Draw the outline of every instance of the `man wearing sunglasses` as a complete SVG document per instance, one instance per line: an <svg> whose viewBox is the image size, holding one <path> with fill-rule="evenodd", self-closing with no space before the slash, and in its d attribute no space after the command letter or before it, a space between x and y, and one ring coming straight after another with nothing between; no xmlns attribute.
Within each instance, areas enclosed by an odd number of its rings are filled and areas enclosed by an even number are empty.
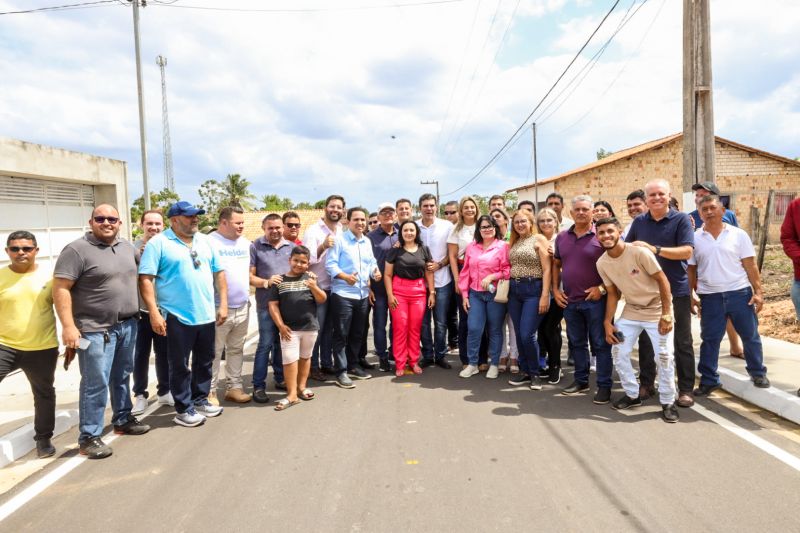
<svg viewBox="0 0 800 533"><path fill-rule="evenodd" d="M34 398L34 436L38 458L50 457L56 452L51 442L55 423L55 400L54 377L58 354L58 345L55 320L52 304L52 280L48 271L37 267L35 260L39 249L34 235L26 231L15 231L9 235L5 250L11 262L9 266L0 270L0 382L12 371L22 369L30 383Z"/></svg>
<svg viewBox="0 0 800 533"><path fill-rule="evenodd" d="M101 204L95 208L89 221L90 231L64 248L58 257L54 271L53 296L56 310L62 325L62 339L67 348L76 349L81 375L79 421L79 452L91 459L101 459L111 455L113 450L100 439L105 423L104 418L107 401L110 392L114 431L118 434L139 435L148 432L150 427L140 422L131 414L132 406L129 383L137 334L139 307L136 279L138 254L132 244L118 237L121 224L117 208L107 204Z"/></svg>
<svg viewBox="0 0 800 533"><path fill-rule="evenodd" d="M284 239L296 245L303 245L303 243L299 236L302 225L299 215L293 211L287 211L282 216L283 228L284 226L283 235Z"/></svg>
<svg viewBox="0 0 800 533"><path fill-rule="evenodd" d="M216 334L216 327L226 322L228 315L227 281L219 255L206 235L198 233L198 216L206 212L185 201L179 201L170 207L167 216L170 221L170 228L150 240L144 250L139 269L139 288L148 309L153 330L157 334L167 336L169 364L169 383L177 414L172 421L184 427L194 427L203 424L207 417L217 417L224 409L209 402ZM218 306L215 313L215 287L218 297Z"/></svg>

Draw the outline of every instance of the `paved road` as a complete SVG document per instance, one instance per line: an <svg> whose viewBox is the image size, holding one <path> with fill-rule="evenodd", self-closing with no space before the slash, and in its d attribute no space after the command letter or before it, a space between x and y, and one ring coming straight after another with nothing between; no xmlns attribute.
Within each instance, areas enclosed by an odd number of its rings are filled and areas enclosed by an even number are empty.
<svg viewBox="0 0 800 533"><path fill-rule="evenodd" d="M453 371L431 368L423 376L398 379L384 373L347 391L330 384L316 387L317 399L277 413L269 405L227 405L223 415L196 429L173 426L168 408L160 408L146 419L155 428L143 437L122 437L113 442L114 456L103 461L85 461L0 523L0 531L74 532L113 531L378 531L704 531L797 531L800 527L800 473L693 410L681 409L681 422L672 426L661 421L656 403L626 413L591 404L591 396L566 398L552 385L539 392L508 387L503 380L489 381L481 375L464 381ZM799 458L800 439L766 430L709 399L701 404ZM0 498L1 506L76 454L72 449ZM60 452L75 442L75 431L55 440Z"/></svg>

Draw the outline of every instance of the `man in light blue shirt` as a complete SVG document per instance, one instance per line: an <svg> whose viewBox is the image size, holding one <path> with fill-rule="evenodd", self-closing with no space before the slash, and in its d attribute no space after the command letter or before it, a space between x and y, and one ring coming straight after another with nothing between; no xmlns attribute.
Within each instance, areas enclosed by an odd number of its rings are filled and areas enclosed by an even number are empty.
<svg viewBox="0 0 800 533"><path fill-rule="evenodd" d="M364 234L367 224L368 211L361 207L353 207L348 210L349 231L337 238L333 247L329 249L326 261L326 269L332 279L331 292L331 316L334 320L332 350L336 361L337 385L343 388L355 388L350 378L367 379L372 377L358 366L358 356L364 333L364 324L367 319L369 300L369 286L370 278L380 282L381 277L370 241Z"/></svg>
<svg viewBox="0 0 800 533"><path fill-rule="evenodd" d="M174 422L185 427L194 427L203 424L207 418L222 414L222 408L208 402L214 357L215 326L223 324L227 320L228 306L226 278L218 255L206 236L198 233L198 216L206 212L180 200L168 210L171 228L151 239L146 246L139 265L139 285L142 298L147 306L153 330L156 334L167 336L170 377L170 390L173 396L177 413ZM219 306L215 316L214 283L218 292ZM191 371L188 363L192 353Z"/></svg>

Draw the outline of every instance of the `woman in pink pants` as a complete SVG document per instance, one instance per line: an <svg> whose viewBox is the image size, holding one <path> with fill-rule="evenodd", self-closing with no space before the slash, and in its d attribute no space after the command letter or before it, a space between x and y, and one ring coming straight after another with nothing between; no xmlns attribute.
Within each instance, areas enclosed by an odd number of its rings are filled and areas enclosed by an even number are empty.
<svg viewBox="0 0 800 533"><path fill-rule="evenodd" d="M399 229L401 246L390 250L387 254L384 279L392 320L393 348L396 365L396 376L404 375L406 364L410 363L415 374L421 374L422 370L418 363L420 356L420 333L426 306L433 308L435 301L435 293L433 272L427 269L427 265L432 262L430 251L422 244L418 228L415 222L409 220L402 223Z"/></svg>

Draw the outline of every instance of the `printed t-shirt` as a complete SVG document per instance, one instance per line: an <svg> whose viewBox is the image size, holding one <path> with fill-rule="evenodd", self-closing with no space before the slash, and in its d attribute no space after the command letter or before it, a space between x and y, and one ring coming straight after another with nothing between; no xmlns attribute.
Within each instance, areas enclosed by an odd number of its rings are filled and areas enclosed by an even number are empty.
<svg viewBox="0 0 800 533"><path fill-rule="evenodd" d="M625 306L623 310L622 317L630 320L648 322L658 322L662 314L662 304L658 284L651 276L662 269L653 253L646 248L630 245L626 245L620 257L612 258L605 252L597 261L597 269L606 286L612 285L617 287L625 298Z"/></svg>
<svg viewBox="0 0 800 533"><path fill-rule="evenodd" d="M273 301L278 301L281 315L284 323L293 331L314 331L319 329L317 318L317 306L312 292L303 282L309 278L308 272L300 276L283 275L283 281L269 288L267 298L268 302Z"/></svg>

